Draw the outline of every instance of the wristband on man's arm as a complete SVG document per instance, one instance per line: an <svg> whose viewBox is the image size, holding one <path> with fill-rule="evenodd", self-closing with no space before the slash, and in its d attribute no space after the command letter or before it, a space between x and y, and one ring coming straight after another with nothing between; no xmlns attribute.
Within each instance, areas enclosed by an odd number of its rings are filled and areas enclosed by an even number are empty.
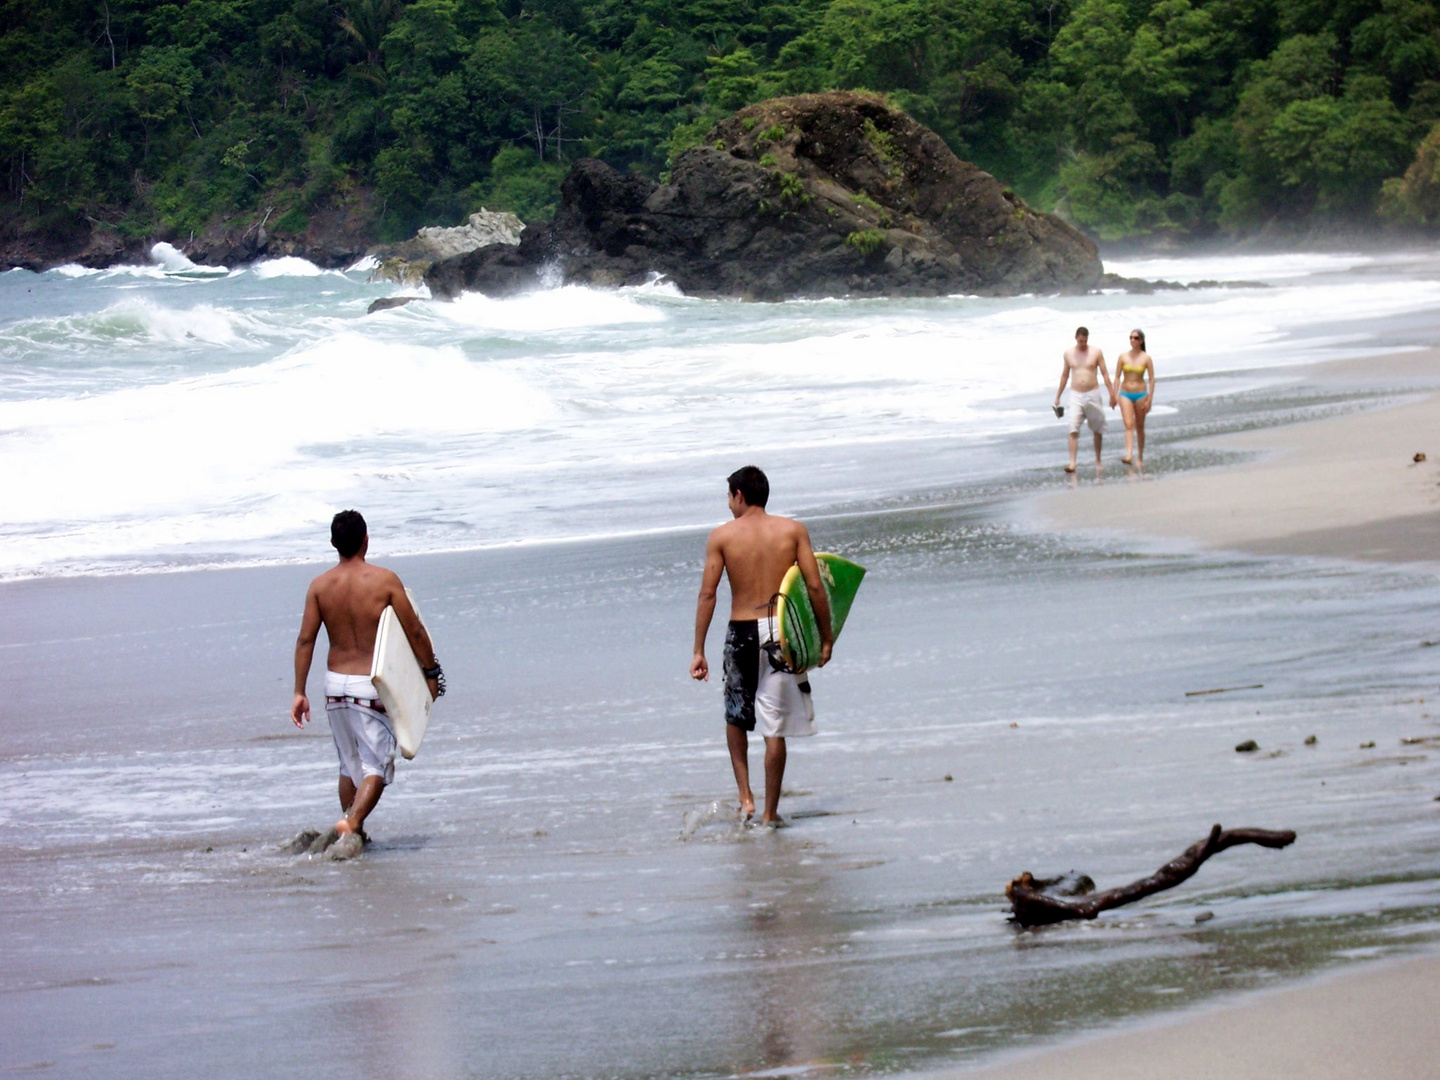
<svg viewBox="0 0 1440 1080"><path fill-rule="evenodd" d="M446 691L446 681L443 671L437 656L433 667L422 669L422 673L427 680L437 680L437 698L444 695Z"/></svg>

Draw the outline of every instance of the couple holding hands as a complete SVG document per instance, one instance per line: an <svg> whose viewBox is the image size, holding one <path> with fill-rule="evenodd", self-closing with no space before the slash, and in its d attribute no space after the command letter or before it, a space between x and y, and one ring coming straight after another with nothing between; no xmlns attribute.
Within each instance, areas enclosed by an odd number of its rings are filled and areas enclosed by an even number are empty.
<svg viewBox="0 0 1440 1080"><path fill-rule="evenodd" d="M1054 404L1057 416L1064 416L1061 398L1068 382L1070 386L1069 461L1065 472L1075 473L1081 423L1088 423L1093 436L1097 468L1101 466L1102 437L1106 428L1105 399L1098 385L1102 378L1109 393L1109 408L1120 407L1126 430L1126 448L1122 463L1141 466L1145 444L1145 419L1153 403L1155 377L1152 358L1147 353L1144 331L1132 330L1129 336L1129 349L1117 359L1117 382L1112 382L1102 351L1089 345L1089 330L1082 326L1075 331L1075 344L1064 352L1062 373Z"/></svg>

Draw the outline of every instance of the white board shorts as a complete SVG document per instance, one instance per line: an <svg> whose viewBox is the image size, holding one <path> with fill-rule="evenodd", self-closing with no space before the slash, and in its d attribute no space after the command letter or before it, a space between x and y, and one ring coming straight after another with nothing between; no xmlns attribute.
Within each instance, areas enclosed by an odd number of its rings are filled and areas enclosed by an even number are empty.
<svg viewBox="0 0 1440 1080"><path fill-rule="evenodd" d="M1078 434L1082 421L1088 423L1091 431L1097 434L1103 434L1107 428L1106 400L1099 386L1091 390L1083 392L1071 391L1069 399L1069 430L1071 434Z"/></svg>
<svg viewBox="0 0 1440 1080"><path fill-rule="evenodd" d="M729 621L725 642L724 661L726 722L769 738L803 737L816 734L813 705L808 676L774 670L762 643L770 639L769 619Z"/></svg>
<svg viewBox="0 0 1440 1080"><path fill-rule="evenodd" d="M345 697L374 700L377 696L373 685L367 676L342 674L326 671L326 711L339 762L339 772L358 786L368 776L379 776L387 786L393 781L397 739L384 712L349 701L337 702L329 698Z"/></svg>

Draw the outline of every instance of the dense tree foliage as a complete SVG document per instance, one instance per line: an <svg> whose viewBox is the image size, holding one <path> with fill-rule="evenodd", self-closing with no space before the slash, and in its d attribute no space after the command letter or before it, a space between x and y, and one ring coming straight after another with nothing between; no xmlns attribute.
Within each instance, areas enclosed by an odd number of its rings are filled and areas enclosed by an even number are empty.
<svg viewBox="0 0 1440 1080"><path fill-rule="evenodd" d="M535 217L551 210L567 161L582 153L655 175L729 110L778 94L838 88L880 91L942 135L954 150L1106 239L1164 231L1192 235L1270 224L1373 220L1378 210L1398 220L1431 221L1440 211L1440 4L1431 0L682 0L0 0L0 214L35 226L91 218L132 234L200 230L217 216L274 206L276 230L300 232L316 208L366 204L384 235L397 236L424 222L453 221L482 204Z"/></svg>

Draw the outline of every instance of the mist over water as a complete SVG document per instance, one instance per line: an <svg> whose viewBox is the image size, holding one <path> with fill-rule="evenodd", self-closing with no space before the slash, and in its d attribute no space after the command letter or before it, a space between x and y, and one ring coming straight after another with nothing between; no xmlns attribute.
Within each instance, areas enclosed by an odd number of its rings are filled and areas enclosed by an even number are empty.
<svg viewBox="0 0 1440 1080"><path fill-rule="evenodd" d="M365 283L369 267L327 272L292 257L229 270L196 267L168 245L157 245L151 266L0 274L0 565L4 577L316 558L328 516L341 505L363 508L385 552L423 552L692 526L712 520L717 480L743 459L765 463L792 511L861 504L954 481L1003 478L1013 467L995 440L1054 423L1047 406L1059 373L1058 355L1080 322L1112 357L1133 325L1144 327L1162 379L1270 370L1377 346L1365 323L1413 315L1440 302L1429 256L1307 255L1171 258L1114 262L1106 268L1134 277L1266 283L1267 287L1092 296L740 303L686 298L665 284L609 292L568 286L501 301L474 295L366 315L368 303L396 288ZM1166 391L1157 416L1185 396ZM1340 334L1327 325L1341 314L1351 324Z"/></svg>

